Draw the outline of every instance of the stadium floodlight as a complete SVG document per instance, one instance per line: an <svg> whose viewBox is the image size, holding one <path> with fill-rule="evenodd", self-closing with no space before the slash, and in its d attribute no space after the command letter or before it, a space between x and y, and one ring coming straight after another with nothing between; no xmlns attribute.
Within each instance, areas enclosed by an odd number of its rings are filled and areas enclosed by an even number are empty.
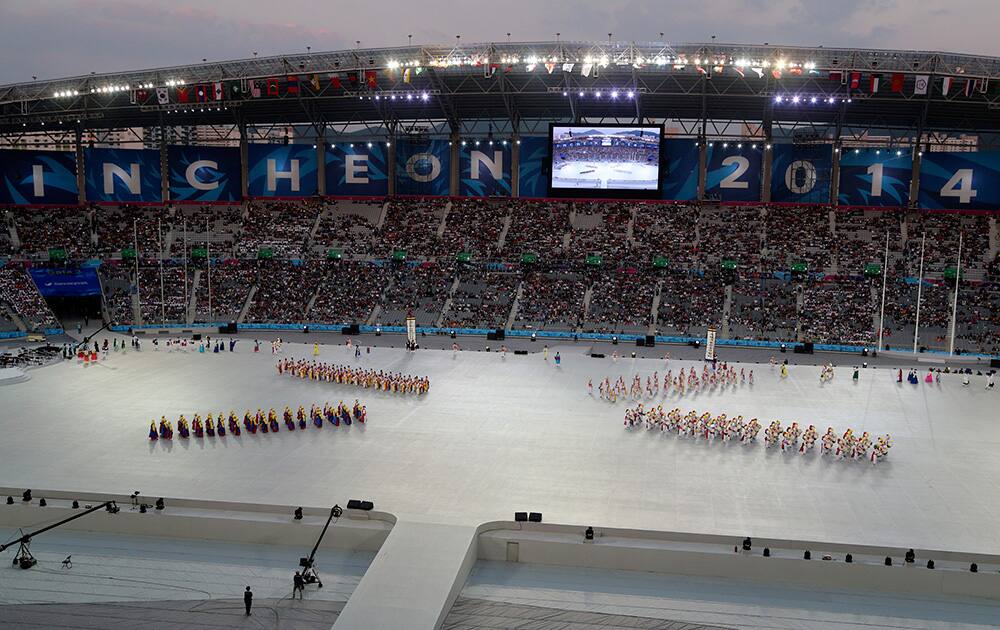
<svg viewBox="0 0 1000 630"><path fill-rule="evenodd" d="M380 95L376 94L373 99L377 101L380 100Z"/></svg>
<svg viewBox="0 0 1000 630"><path fill-rule="evenodd" d="M519 138L516 142L517 145L520 145L521 144L521 140ZM921 154L922 156L922 153Z"/></svg>
<svg viewBox="0 0 1000 630"><path fill-rule="evenodd" d="M394 94L391 95L391 100L396 100L396 95Z"/></svg>
<svg viewBox="0 0 1000 630"><path fill-rule="evenodd" d="M631 99L634 98L634 92L631 90L630 89L627 93L627 98Z"/></svg>
<svg viewBox="0 0 1000 630"><path fill-rule="evenodd" d="M350 143L349 146L350 148L354 148L354 144L352 143Z"/></svg>
<svg viewBox="0 0 1000 630"><path fill-rule="evenodd" d="M800 102L801 98L797 95L796 95L792 97L792 100L793 104L797 104Z"/></svg>
<svg viewBox="0 0 1000 630"><path fill-rule="evenodd" d="M896 154L897 156L901 156L902 155L902 151L897 150Z"/></svg>
<svg viewBox="0 0 1000 630"><path fill-rule="evenodd" d="M713 142L709 142L708 146L713 148L714 144Z"/></svg>
<svg viewBox="0 0 1000 630"><path fill-rule="evenodd" d="M568 96L568 92L564 91L563 90L562 94L564 97Z"/></svg>
<svg viewBox="0 0 1000 630"><path fill-rule="evenodd" d="M739 143L737 146L738 149L742 149L743 146L742 143Z"/></svg>
<svg viewBox="0 0 1000 630"><path fill-rule="evenodd" d="M814 104L817 103L818 98L814 96L810 98L810 103Z"/></svg>
<svg viewBox="0 0 1000 630"><path fill-rule="evenodd" d="M595 91L595 97L597 98L601 98L601 94L600 90L596 90L598 91Z"/></svg>
<svg viewBox="0 0 1000 630"><path fill-rule="evenodd" d="M506 140L502 140L501 143L504 147L505 146L507 145L507 141Z"/></svg>
<svg viewBox="0 0 1000 630"><path fill-rule="evenodd" d="M855 154L857 154L861 151L860 150L856 148L854 151Z"/></svg>
<svg viewBox="0 0 1000 630"><path fill-rule="evenodd" d="M579 92L579 97L584 97L584 92L582 91Z"/></svg>
<svg viewBox="0 0 1000 630"><path fill-rule="evenodd" d="M427 101L429 97L429 95L425 92L421 94L421 98L423 101Z"/></svg>
<svg viewBox="0 0 1000 630"><path fill-rule="evenodd" d="M881 151L880 153L880 150L876 150L876 155L880 155Z"/></svg>
<svg viewBox="0 0 1000 630"><path fill-rule="evenodd" d="M751 148L755 150L757 149L757 145L752 143Z"/></svg>
<svg viewBox="0 0 1000 630"><path fill-rule="evenodd" d="M617 90L612 90L610 96L611 94L611 98L616 99L617 99L619 94Z"/></svg>
<svg viewBox="0 0 1000 630"><path fill-rule="evenodd" d="M488 142L489 146L493 146L493 141L491 140Z"/></svg>
<svg viewBox="0 0 1000 630"><path fill-rule="evenodd" d="M387 147L390 147L391 146L391 142L387 141L386 144Z"/></svg>
<svg viewBox="0 0 1000 630"><path fill-rule="evenodd" d="M728 148L728 143L723 143L723 149Z"/></svg>
<svg viewBox="0 0 1000 630"><path fill-rule="evenodd" d="M312 148L315 149L317 148L317 145L313 144L315 145L312 145Z"/></svg>
<svg viewBox="0 0 1000 630"><path fill-rule="evenodd" d="M775 100L776 103L780 103L783 101L783 97L781 95L777 95L774 100Z"/></svg>
<svg viewBox="0 0 1000 630"><path fill-rule="evenodd" d="M367 145L368 148L372 148L373 145L372 142L368 142Z"/></svg>
<svg viewBox="0 0 1000 630"><path fill-rule="evenodd" d="M407 100L410 101L411 101L413 97L412 94L407 94L406 97Z"/></svg>
<svg viewBox="0 0 1000 630"><path fill-rule="evenodd" d="M766 147L767 150L769 150L773 147L772 146L771 144L767 144Z"/></svg>
<svg viewBox="0 0 1000 630"><path fill-rule="evenodd" d="M479 146L480 145L480 141L478 140L475 141L475 146Z"/></svg>
<svg viewBox="0 0 1000 630"><path fill-rule="evenodd" d="M462 146L466 146L466 144L467 144L465 140L462 140L461 143Z"/></svg>

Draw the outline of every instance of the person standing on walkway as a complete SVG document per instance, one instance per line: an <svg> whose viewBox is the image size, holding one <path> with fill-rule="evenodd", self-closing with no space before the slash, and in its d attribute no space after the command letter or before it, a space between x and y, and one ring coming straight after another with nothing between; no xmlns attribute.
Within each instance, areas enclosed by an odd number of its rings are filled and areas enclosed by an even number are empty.
<svg viewBox="0 0 1000 630"><path fill-rule="evenodd" d="M246 588L243 596L246 612L246 616L250 616L252 607L253 594L250 586L246 586Z"/></svg>
<svg viewBox="0 0 1000 630"><path fill-rule="evenodd" d="M296 592L299 594L299 598L303 600L304 592L304 586L305 584L304 579L300 573L301 572L296 571L293 578L293 589L292 598L294 599Z"/></svg>

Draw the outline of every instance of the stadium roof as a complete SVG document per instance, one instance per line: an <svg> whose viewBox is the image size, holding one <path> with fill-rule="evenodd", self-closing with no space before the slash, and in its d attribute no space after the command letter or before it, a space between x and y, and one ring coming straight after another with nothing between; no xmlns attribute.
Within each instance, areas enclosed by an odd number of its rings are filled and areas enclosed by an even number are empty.
<svg viewBox="0 0 1000 630"><path fill-rule="evenodd" d="M743 45L552 41L363 49L256 58L14 84L0 87L0 133L177 125L270 125L303 123L316 126L362 124L386 134L403 133L421 121L445 121L452 132L468 132L487 121L499 133L539 133L555 120L677 120L688 135L779 135L778 128L825 138L886 132L912 138L920 132L996 133L1000 124L1000 58L937 52ZM243 96L205 103L179 102L178 89L218 83L238 83ZM279 81L278 96L252 97L255 81L263 88L269 78ZM289 76L299 77L298 94L286 88ZM925 76L930 87L924 95L915 85ZM160 104L156 88L166 88L168 103ZM351 72L359 74L356 86L347 81ZM945 80L950 78L950 90L943 94ZM873 93L873 77L878 77L878 90ZM374 70L372 86L365 78Z"/></svg>

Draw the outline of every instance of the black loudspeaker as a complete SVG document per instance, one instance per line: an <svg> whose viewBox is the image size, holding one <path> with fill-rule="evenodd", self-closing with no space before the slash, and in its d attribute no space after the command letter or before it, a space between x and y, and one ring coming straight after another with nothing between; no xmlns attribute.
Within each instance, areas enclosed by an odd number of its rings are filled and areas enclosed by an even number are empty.
<svg viewBox="0 0 1000 630"><path fill-rule="evenodd" d="M497 336L495 332L492 331L487 333L487 340L493 341L497 341Z"/></svg>
<svg viewBox="0 0 1000 630"><path fill-rule="evenodd" d="M236 322L231 322L227 324L219 327L219 334L236 334L238 329Z"/></svg>
<svg viewBox="0 0 1000 630"><path fill-rule="evenodd" d="M342 327L341 332L344 335L353 335L355 336L360 334L359 324L353 324L349 326Z"/></svg>
<svg viewBox="0 0 1000 630"><path fill-rule="evenodd" d="M593 353L589 356L596 359L601 359L605 358L605 354L601 353Z"/></svg>
<svg viewBox="0 0 1000 630"><path fill-rule="evenodd" d="M803 345L803 354L814 354L814 342L805 342Z"/></svg>
<svg viewBox="0 0 1000 630"><path fill-rule="evenodd" d="M358 500L352 499L348 501L347 508L350 509L369 511L373 509L373 504L371 501L363 500Z"/></svg>
<svg viewBox="0 0 1000 630"><path fill-rule="evenodd" d="M199 333L197 333L192 335L192 340L195 341L201 341L202 339L202 335Z"/></svg>
<svg viewBox="0 0 1000 630"><path fill-rule="evenodd" d="M496 340L502 341L505 340L505 330L502 328L497 328L495 332L496 338Z"/></svg>
<svg viewBox="0 0 1000 630"><path fill-rule="evenodd" d="M1000 359L991 359L990 366L992 368L1000 368Z"/></svg>
<svg viewBox="0 0 1000 630"><path fill-rule="evenodd" d="M648 347L655 347L655 335L646 335L645 340L645 346Z"/></svg>
<svg viewBox="0 0 1000 630"><path fill-rule="evenodd" d="M642 338L637 338L635 341L635 345L638 347L644 347L645 345L645 340Z"/></svg>
<svg viewBox="0 0 1000 630"><path fill-rule="evenodd" d="M515 350L514 353L516 355L526 355L529 353L525 350Z"/></svg>
<svg viewBox="0 0 1000 630"><path fill-rule="evenodd" d="M528 520L528 516L527 512L515 512L514 517L515 522L525 522Z"/></svg>
<svg viewBox="0 0 1000 630"><path fill-rule="evenodd" d="M535 512L531 512L528 517L529 522L542 523L542 514Z"/></svg>

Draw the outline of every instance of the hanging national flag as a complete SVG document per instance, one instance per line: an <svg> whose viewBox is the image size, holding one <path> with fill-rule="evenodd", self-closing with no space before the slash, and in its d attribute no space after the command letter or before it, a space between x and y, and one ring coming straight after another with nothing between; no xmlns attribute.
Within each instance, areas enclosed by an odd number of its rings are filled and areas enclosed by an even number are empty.
<svg viewBox="0 0 1000 630"><path fill-rule="evenodd" d="M204 85L198 85L196 88L196 102L205 102L211 100L210 91L210 86Z"/></svg>
<svg viewBox="0 0 1000 630"><path fill-rule="evenodd" d="M331 86L336 89L340 89L342 85L341 80L339 73L331 73L329 76Z"/></svg>
<svg viewBox="0 0 1000 630"><path fill-rule="evenodd" d="M829 74L829 78L831 81L843 83L844 79L844 73L841 71L830 71Z"/></svg>
<svg viewBox="0 0 1000 630"><path fill-rule="evenodd" d="M321 84L320 79L318 74L312 74L310 82L314 92L318 93L321 89Z"/></svg>
<svg viewBox="0 0 1000 630"><path fill-rule="evenodd" d="M874 94L879 91L880 81L881 76L876 74L870 75L869 88L870 93Z"/></svg>
<svg viewBox="0 0 1000 630"><path fill-rule="evenodd" d="M425 69L421 66L417 66L415 69L415 75L419 76L423 71Z"/></svg>
<svg viewBox="0 0 1000 630"><path fill-rule="evenodd" d="M984 79L979 80L978 85L980 93L984 94L988 92L988 79L984 78Z"/></svg>
<svg viewBox="0 0 1000 630"><path fill-rule="evenodd" d="M944 77L942 81L942 95L947 96L952 87L953 79L952 77Z"/></svg>
<svg viewBox="0 0 1000 630"><path fill-rule="evenodd" d="M177 99L179 103L185 103L189 102L190 98L190 93L188 87L178 87L177 90Z"/></svg>
<svg viewBox="0 0 1000 630"><path fill-rule="evenodd" d="M494 76L495 72L499 67L499 64L491 63L483 66L484 78L491 78Z"/></svg>
<svg viewBox="0 0 1000 630"><path fill-rule="evenodd" d="M774 79L781 79L782 77L782 71L779 69L774 69L776 70L772 70L771 74Z"/></svg>
<svg viewBox="0 0 1000 630"><path fill-rule="evenodd" d="M290 75L287 77L286 90L286 94L293 95L299 95L299 77L296 75Z"/></svg>
<svg viewBox="0 0 1000 630"><path fill-rule="evenodd" d="M592 64L586 63L581 66L581 74L585 77L589 77L593 68Z"/></svg>
<svg viewBox="0 0 1000 630"><path fill-rule="evenodd" d="M929 75L919 75L915 77L914 88L914 95L927 95L929 87Z"/></svg>
<svg viewBox="0 0 1000 630"><path fill-rule="evenodd" d="M369 70L365 72L365 78L367 86L371 89L377 88L377 71L373 70Z"/></svg>
<svg viewBox="0 0 1000 630"><path fill-rule="evenodd" d="M893 73L891 80L891 91L895 93L902 93L904 87L905 75L901 73Z"/></svg>
<svg viewBox="0 0 1000 630"><path fill-rule="evenodd" d="M353 89L358 87L359 79L357 72L348 72L347 76L350 87Z"/></svg>
<svg viewBox="0 0 1000 630"><path fill-rule="evenodd" d="M403 80L404 83L409 84L411 81L411 76L412 72L410 68L405 68L402 74ZM488 67L488 72L487 77L492 75L492 71Z"/></svg>
<svg viewBox="0 0 1000 630"><path fill-rule="evenodd" d="M564 63L562 66L562 71L565 72L572 72L572 71L574 67L574 63Z"/></svg>
<svg viewBox="0 0 1000 630"><path fill-rule="evenodd" d="M552 74L557 64L553 63L546 63L545 66L547 70L548 74Z"/></svg>
<svg viewBox="0 0 1000 630"><path fill-rule="evenodd" d="M745 73L743 69L737 66L734 66L733 69L741 78L745 78Z"/></svg>
<svg viewBox="0 0 1000 630"><path fill-rule="evenodd" d="M257 80L252 80L250 86L250 92L252 98L260 98L262 94L261 89L261 82Z"/></svg>
<svg viewBox="0 0 1000 630"><path fill-rule="evenodd" d="M696 69L698 73L703 75L707 74L707 72L705 68L701 66L697 66Z"/></svg>
<svg viewBox="0 0 1000 630"><path fill-rule="evenodd" d="M243 98L244 92L242 81L238 80L230 81L225 83L225 97L230 100L239 100Z"/></svg>
<svg viewBox="0 0 1000 630"><path fill-rule="evenodd" d="M157 87L156 90L158 104L164 105L169 103L169 96L168 91L166 87Z"/></svg>
<svg viewBox="0 0 1000 630"><path fill-rule="evenodd" d="M148 99L148 94L147 90L143 89L139 89L134 92L135 98L135 102L143 103Z"/></svg>
<svg viewBox="0 0 1000 630"><path fill-rule="evenodd" d="M964 96L968 97L972 96L978 85L978 80L974 79L966 79L964 87Z"/></svg>
<svg viewBox="0 0 1000 630"><path fill-rule="evenodd" d="M279 96L279 84L278 79L274 78L268 78L266 81L266 95L270 97L271 96Z"/></svg>
<svg viewBox="0 0 1000 630"><path fill-rule="evenodd" d="M859 89L860 85L861 77L861 72L852 72L850 75L850 80L849 85L850 89Z"/></svg>
<svg viewBox="0 0 1000 630"><path fill-rule="evenodd" d="M756 74L757 74L758 78L763 78L764 74L764 69L761 67L754 67L750 69Z"/></svg>
<svg viewBox="0 0 1000 630"><path fill-rule="evenodd" d="M803 71L801 67L796 67L789 68L789 72L791 75L798 76L802 75Z"/></svg>
<svg viewBox="0 0 1000 630"><path fill-rule="evenodd" d="M213 85L214 89L214 98L216 101L220 101L224 99L224 88L223 83L219 82L215 82Z"/></svg>

